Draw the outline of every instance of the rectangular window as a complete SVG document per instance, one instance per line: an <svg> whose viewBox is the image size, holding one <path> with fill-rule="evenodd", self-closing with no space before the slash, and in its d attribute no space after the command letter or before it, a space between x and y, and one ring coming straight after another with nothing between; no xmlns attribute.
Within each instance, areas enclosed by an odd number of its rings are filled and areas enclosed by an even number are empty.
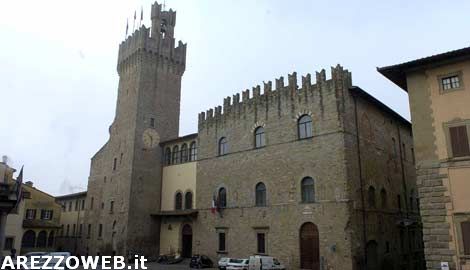
<svg viewBox="0 0 470 270"><path fill-rule="evenodd" d="M44 220L51 220L53 216L53 211L51 210L41 210L41 219Z"/></svg>
<svg viewBox="0 0 470 270"><path fill-rule="evenodd" d="M70 232L70 226L71 225L67 224L66 231L66 237L68 237Z"/></svg>
<svg viewBox="0 0 470 270"><path fill-rule="evenodd" d="M88 225L87 234L87 238L90 238L91 236L91 226L93 225L89 224Z"/></svg>
<svg viewBox="0 0 470 270"><path fill-rule="evenodd" d="M154 127L155 125L155 119L154 118L150 118L150 127Z"/></svg>
<svg viewBox="0 0 470 270"><path fill-rule="evenodd" d="M466 156L470 155L470 151L466 125L461 125L463 126L461 126L449 127L450 141L452 152L452 157L459 157Z"/></svg>
<svg viewBox="0 0 470 270"><path fill-rule="evenodd" d="M468 222L462 222L461 224L462 236L464 252L465 255L470 255L470 222L466 221Z"/></svg>
<svg viewBox="0 0 470 270"><path fill-rule="evenodd" d="M263 233L257 233L257 252L260 254L265 254L266 252L265 234Z"/></svg>
<svg viewBox="0 0 470 270"><path fill-rule="evenodd" d="M225 232L219 232L218 235L219 240L218 238L219 243L218 247L219 251L226 251L226 236Z"/></svg>
<svg viewBox="0 0 470 270"><path fill-rule="evenodd" d="M110 213L113 213L114 203L114 201L111 201L110 204Z"/></svg>
<svg viewBox="0 0 470 270"><path fill-rule="evenodd" d="M36 217L36 209L27 209L26 212L26 219L29 220L34 220Z"/></svg>
<svg viewBox="0 0 470 270"><path fill-rule="evenodd" d="M117 158L114 158L113 163L113 171L116 170L117 166Z"/></svg>
<svg viewBox="0 0 470 270"><path fill-rule="evenodd" d="M76 224L73 224L72 232L72 236L76 236Z"/></svg>
<svg viewBox="0 0 470 270"><path fill-rule="evenodd" d="M82 206L81 204L81 210L85 210L85 200L82 200L82 204L81 202Z"/></svg>
<svg viewBox="0 0 470 270"><path fill-rule="evenodd" d="M80 238L82 235L83 224L80 224L79 227L79 233L78 234Z"/></svg>
<svg viewBox="0 0 470 270"><path fill-rule="evenodd" d="M90 209L93 209L94 202L94 198L92 196L90 203Z"/></svg>
<svg viewBox="0 0 470 270"><path fill-rule="evenodd" d="M79 203L78 199L75 203L75 211L78 211Z"/></svg>
<svg viewBox="0 0 470 270"><path fill-rule="evenodd" d="M68 211L72 211L72 202L69 202L69 204Z"/></svg>
<svg viewBox="0 0 470 270"><path fill-rule="evenodd" d="M99 225L98 237L101 238L102 236L103 230L103 226L104 225L100 224Z"/></svg>
<svg viewBox="0 0 470 270"><path fill-rule="evenodd" d="M453 89L460 88L461 84L460 83L460 79L458 75L455 75L451 76L445 77L441 79L441 85L443 90L449 90Z"/></svg>
<svg viewBox="0 0 470 270"><path fill-rule="evenodd" d="M12 237L6 237L5 240L4 246L4 250L12 250L14 246L14 238Z"/></svg>

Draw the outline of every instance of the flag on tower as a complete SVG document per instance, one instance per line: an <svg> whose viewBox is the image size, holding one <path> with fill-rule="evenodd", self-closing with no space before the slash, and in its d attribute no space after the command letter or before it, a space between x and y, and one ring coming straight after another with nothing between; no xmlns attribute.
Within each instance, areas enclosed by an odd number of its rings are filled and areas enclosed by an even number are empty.
<svg viewBox="0 0 470 270"><path fill-rule="evenodd" d="M136 10L134 13L133 29L133 33L135 29L136 13Z"/></svg>

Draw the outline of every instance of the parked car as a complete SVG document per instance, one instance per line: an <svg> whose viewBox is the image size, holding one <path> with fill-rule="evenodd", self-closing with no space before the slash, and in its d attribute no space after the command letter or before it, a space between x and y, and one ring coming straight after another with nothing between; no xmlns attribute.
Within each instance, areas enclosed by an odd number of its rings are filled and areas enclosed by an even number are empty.
<svg viewBox="0 0 470 270"><path fill-rule="evenodd" d="M247 259L230 259L226 267L227 270L248 270L249 264L249 260Z"/></svg>
<svg viewBox="0 0 470 270"><path fill-rule="evenodd" d="M71 256L71 253L69 252L51 252L44 255L45 256L49 256L53 258L48 262L47 266L46 263L45 265L47 259L44 259L46 258L40 260L39 263L42 267L53 268L54 268L56 264L60 261L59 267L60 267L63 269L67 269L66 266L66 259ZM56 257L63 257L62 261L58 258L54 258Z"/></svg>
<svg viewBox="0 0 470 270"><path fill-rule="evenodd" d="M211 268L213 267L213 263L210 258L204 255L195 255L191 258L190 263L190 268Z"/></svg>
<svg viewBox="0 0 470 270"><path fill-rule="evenodd" d="M218 262L218 266L219 270L226 270L227 264L229 262L230 258L224 257L222 257Z"/></svg>
<svg viewBox="0 0 470 270"><path fill-rule="evenodd" d="M248 270L285 270L285 266L280 263L276 258L268 256L260 256L256 255L258 256L250 256Z"/></svg>

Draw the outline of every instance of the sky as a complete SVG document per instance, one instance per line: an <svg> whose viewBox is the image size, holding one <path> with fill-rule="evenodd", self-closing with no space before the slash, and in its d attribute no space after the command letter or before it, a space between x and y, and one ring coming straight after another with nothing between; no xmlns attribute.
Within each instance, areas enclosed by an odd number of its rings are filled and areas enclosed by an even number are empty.
<svg viewBox="0 0 470 270"><path fill-rule="evenodd" d="M395 64L455 49L470 46L468 37L470 1L463 0L447 1L424 0L414 1L374 1L230 0L166 0L166 7L177 11L175 38L188 44L186 72L183 76L180 125L180 135L197 132L197 113L223 103L223 98L296 71L299 76L335 66L339 63L352 72L353 84L361 87L406 118L410 120L407 94L377 72L375 67ZM153 1L141 0L85 0L77 1L61 0L19 1L0 2L0 155L7 155L9 164L18 170L24 165L24 177L37 187L53 195L59 195L86 190L91 158L108 139L108 128L114 117L117 94L118 75L116 71L118 45L124 39L127 19L132 32L134 11L144 10L143 25L150 26L150 7Z"/></svg>

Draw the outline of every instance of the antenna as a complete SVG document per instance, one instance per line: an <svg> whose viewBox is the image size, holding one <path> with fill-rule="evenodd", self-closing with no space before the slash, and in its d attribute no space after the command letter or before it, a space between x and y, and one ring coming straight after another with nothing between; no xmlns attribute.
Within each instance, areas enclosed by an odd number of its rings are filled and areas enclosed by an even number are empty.
<svg viewBox="0 0 470 270"><path fill-rule="evenodd" d="M163 3L163 11L165 11L166 4L166 0L164 0Z"/></svg>

